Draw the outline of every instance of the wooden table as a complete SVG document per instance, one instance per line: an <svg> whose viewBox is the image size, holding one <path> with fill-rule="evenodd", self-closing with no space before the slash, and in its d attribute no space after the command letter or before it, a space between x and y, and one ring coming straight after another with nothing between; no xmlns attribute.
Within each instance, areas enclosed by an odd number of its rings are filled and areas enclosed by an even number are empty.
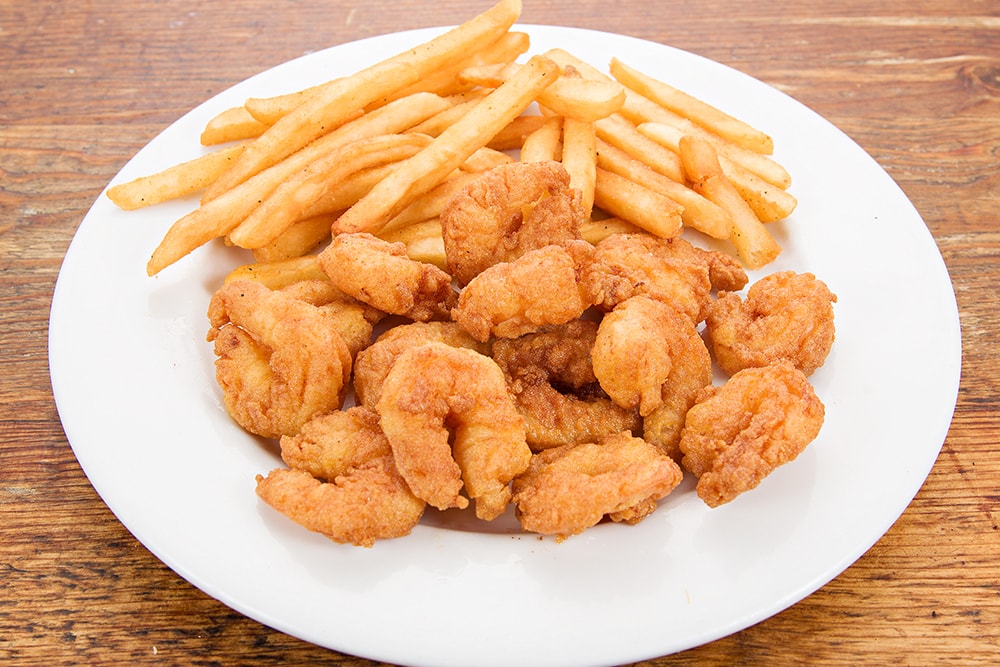
<svg viewBox="0 0 1000 667"><path fill-rule="evenodd" d="M190 108L234 83L278 63L333 44L398 30L455 23L489 6L483 1L333 3L320 1L215 3L94 0L86 3L4 2L0 8L0 336L2 419L0 423L0 662L7 664L293 664L368 665L368 661L323 650L248 620L186 583L140 545L103 504L78 466L60 424L50 389L46 352L47 311L62 257L82 217L108 181L141 146ZM767 621L703 647L645 663L659 666L689 664L993 664L1000 660L1000 368L995 350L1000 343L1000 6L990 0L843 2L706 0L702 3L526 2L521 21L614 31L675 46L727 64L784 90L844 129L897 180L933 232L954 281L964 334L963 378L952 427L930 477L903 516L864 557L820 591Z"/></svg>

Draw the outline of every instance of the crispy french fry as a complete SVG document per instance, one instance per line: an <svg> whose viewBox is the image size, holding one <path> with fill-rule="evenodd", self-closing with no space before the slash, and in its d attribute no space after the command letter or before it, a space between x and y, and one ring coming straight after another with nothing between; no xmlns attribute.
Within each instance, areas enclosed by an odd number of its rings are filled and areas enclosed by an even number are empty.
<svg viewBox="0 0 1000 667"><path fill-rule="evenodd" d="M208 121L200 136L200 141L202 145L208 146L256 138L266 130L269 125L259 121L250 114L245 107L235 107L223 111Z"/></svg>
<svg viewBox="0 0 1000 667"><path fill-rule="evenodd" d="M674 200L683 207L682 218L684 225L717 239L727 239L729 234L729 215L727 211L688 187L662 175L620 149L599 140L597 164L601 168L621 175L643 186L667 196Z"/></svg>
<svg viewBox="0 0 1000 667"><path fill-rule="evenodd" d="M380 233L388 234L393 231L438 217L446 204L455 194L480 177L480 172L467 172L457 169L451 176L424 194L415 199L385 225Z"/></svg>
<svg viewBox="0 0 1000 667"><path fill-rule="evenodd" d="M596 136L603 141L622 150L659 173L680 183L684 182L683 169L677 154L645 136L630 122L618 114L614 114L595 123Z"/></svg>
<svg viewBox="0 0 1000 667"><path fill-rule="evenodd" d="M283 233L269 244L253 250L253 255L255 262L272 262L290 259L303 256L314 250L331 236L331 226L336 217L336 214L326 214L303 219L293 224Z"/></svg>
<svg viewBox="0 0 1000 667"><path fill-rule="evenodd" d="M321 215L335 213L339 214L354 204L370 190L377 183L398 167L398 163L388 163L361 170L348 176L340 182L332 186L330 191L303 213L304 218L316 217Z"/></svg>
<svg viewBox="0 0 1000 667"><path fill-rule="evenodd" d="M528 136L543 125L546 120L544 116L533 114L518 116L489 141L488 147L498 151L517 150L521 148Z"/></svg>
<svg viewBox="0 0 1000 667"><path fill-rule="evenodd" d="M326 85L331 85L333 81L285 94L264 98L251 97L244 101L244 107L251 116L258 121L267 125L272 125L318 92Z"/></svg>
<svg viewBox="0 0 1000 667"><path fill-rule="evenodd" d="M428 136L415 134L393 134L362 139L334 150L312 162L294 176L286 180L255 208L253 212L229 234L230 241L237 246L250 249L262 247L276 238L328 193L334 185L350 175L368 167L404 160L416 154L431 142Z"/></svg>
<svg viewBox="0 0 1000 667"><path fill-rule="evenodd" d="M610 65L610 73L620 83L679 115L688 119L707 130L757 153L772 154L774 149L773 139L767 134L705 102L662 81L656 79L624 63L617 58L612 58Z"/></svg>
<svg viewBox="0 0 1000 667"><path fill-rule="evenodd" d="M425 43L325 86L292 111L285 115L249 145L240 158L207 192L209 200L228 190L300 149L352 116L358 109L416 83L435 71L461 61L484 45L492 43L508 30L520 16L521 0L502 0L489 10Z"/></svg>
<svg viewBox="0 0 1000 667"><path fill-rule="evenodd" d="M535 56L513 76L457 122L432 141L429 146L403 164L356 204L344 213L334 226L335 233L366 231L374 234L392 217L417 196L431 189L529 106L538 94L559 77L559 69L553 62L543 57Z"/></svg>
<svg viewBox="0 0 1000 667"><path fill-rule="evenodd" d="M722 171L716 151L710 143L696 137L684 136L680 142L681 157L688 177L696 190L729 211L731 218L730 239L744 265L750 269L759 269L775 259L782 250L762 223L758 220L749 206Z"/></svg>
<svg viewBox="0 0 1000 667"><path fill-rule="evenodd" d="M448 270L441 228L440 218L434 218L410 225L380 232L379 236L389 242L403 242L407 249L407 256L411 259L436 265L443 270Z"/></svg>
<svg viewBox="0 0 1000 667"><path fill-rule="evenodd" d="M682 230L681 206L671 199L659 193L644 187L618 174L598 168L596 173L595 204L605 211L660 237L669 238L680 234Z"/></svg>
<svg viewBox="0 0 1000 667"><path fill-rule="evenodd" d="M631 234L641 232L641 228L638 227L617 217L608 217L608 218L588 220L581 224L580 231L582 238L592 244L595 245L605 238L614 234L622 233Z"/></svg>
<svg viewBox="0 0 1000 667"><path fill-rule="evenodd" d="M230 272L225 279L226 283L236 280L253 280L273 289L280 289L294 283L309 280L329 280L320 268L316 255L307 255L300 257L272 262L253 263L241 266Z"/></svg>
<svg viewBox="0 0 1000 667"><path fill-rule="evenodd" d="M525 162L533 162L559 160L562 151L561 144L563 119L558 116L547 117L541 127L527 137L522 145L519 160Z"/></svg>
<svg viewBox="0 0 1000 667"><path fill-rule="evenodd" d="M784 218L791 214L797 204L796 198L786 191L760 178L746 168L723 155L718 155L719 162L725 175L737 188L762 222L773 222ZM674 126L660 123L651 122L641 124L638 129L643 135L679 153L680 138L684 136L683 132Z"/></svg>
<svg viewBox="0 0 1000 667"><path fill-rule="evenodd" d="M107 195L116 205L125 210L133 210L189 195L205 188L222 174L244 150L244 146L240 145L218 150L170 167L158 173L139 178L129 182L113 186L107 190Z"/></svg>
<svg viewBox="0 0 1000 667"><path fill-rule="evenodd" d="M594 202L594 193L596 185L597 158L596 137L593 123L568 117L564 119L562 162L570 176L570 186L579 189L582 194L582 202L588 218L591 213Z"/></svg>
<svg viewBox="0 0 1000 667"><path fill-rule="evenodd" d="M461 170L472 173L479 173L513 161L512 157L487 145L480 148L473 152L460 166Z"/></svg>

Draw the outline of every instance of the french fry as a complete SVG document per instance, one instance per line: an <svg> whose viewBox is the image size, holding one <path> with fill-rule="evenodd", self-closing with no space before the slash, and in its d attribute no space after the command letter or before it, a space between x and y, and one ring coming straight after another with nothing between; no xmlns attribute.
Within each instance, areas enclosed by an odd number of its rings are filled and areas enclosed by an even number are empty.
<svg viewBox="0 0 1000 667"><path fill-rule="evenodd" d="M596 135L603 141L624 151L659 173L680 183L684 183L683 168L677 154L645 136L629 121L620 115L616 114L595 122Z"/></svg>
<svg viewBox="0 0 1000 667"><path fill-rule="evenodd" d="M334 233L366 232L375 233L392 217L416 197L431 189L529 106L538 94L559 77L559 69L551 60L535 55L517 73L496 89L471 111L435 139L422 151L408 160L357 203L345 212L334 226Z"/></svg>
<svg viewBox="0 0 1000 667"><path fill-rule="evenodd" d="M725 175L737 188L762 222L772 222L783 219L792 213L797 205L797 199L788 192L758 177L752 172L723 155L718 155L720 165ZM641 124L638 128L641 133L655 141L679 153L680 138L684 136L683 132L674 126L660 123L651 122Z"/></svg>
<svg viewBox="0 0 1000 667"><path fill-rule="evenodd" d="M237 280L253 280L275 290L280 289L294 283L309 280L329 280L320 268L316 255L307 255L300 257L272 262L251 263L236 268L225 277L224 282L228 283Z"/></svg>
<svg viewBox="0 0 1000 667"><path fill-rule="evenodd" d="M520 16L521 0L502 0L489 10L425 43L325 86L292 111L282 117L251 143L236 162L206 193L206 199L210 200L297 151L352 116L358 109L416 83L435 71L461 61L483 45L492 43L508 30Z"/></svg>
<svg viewBox="0 0 1000 667"><path fill-rule="evenodd" d="M499 151L516 150L521 149L527 137L542 126L546 120L544 116L533 114L519 116L513 120L491 139L487 145L489 148Z"/></svg>
<svg viewBox="0 0 1000 667"><path fill-rule="evenodd" d="M363 169L348 176L340 182L332 186L331 190L318 201L303 212L303 218L309 218L334 213L339 214L354 204L370 190L375 184L383 179L397 167L398 163L389 163Z"/></svg>
<svg viewBox="0 0 1000 667"><path fill-rule="evenodd" d="M245 148L241 145L218 150L170 167L158 173L138 178L129 182L113 186L107 190L107 195L116 205L125 210L133 210L189 195L203 189L216 180L238 157Z"/></svg>
<svg viewBox="0 0 1000 667"><path fill-rule="evenodd" d="M451 176L424 194L415 199L385 225L380 233L388 234L393 231L438 217L446 204L452 197L472 182L479 178L481 174L477 172L468 172L456 170Z"/></svg>
<svg viewBox="0 0 1000 667"><path fill-rule="evenodd" d="M331 236L331 226L336 217L336 214L326 214L303 219L293 224L284 232L270 243L252 251L255 262L274 262L304 256L319 246Z"/></svg>
<svg viewBox="0 0 1000 667"><path fill-rule="evenodd" d="M600 168L619 174L645 187L658 192L671 198L683 207L682 218L684 225L717 239L727 239L729 234L729 215L727 211L688 187L662 175L623 151L602 141L598 141L598 152L597 163Z"/></svg>
<svg viewBox="0 0 1000 667"><path fill-rule="evenodd" d="M755 215L747 203L724 174L713 145L699 138L684 135L680 142L681 157L687 175L696 190L729 211L731 218L730 239L744 265L750 269L760 269L775 259L781 251L780 247Z"/></svg>
<svg viewBox="0 0 1000 667"><path fill-rule="evenodd" d="M765 133L701 100L625 64L617 58L612 58L609 66L611 75L622 84L679 115L688 119L707 130L757 153L772 154L774 149L773 139Z"/></svg>
<svg viewBox="0 0 1000 667"><path fill-rule="evenodd" d="M512 157L487 145L480 148L473 152L460 166L461 170L472 173L479 173L513 161Z"/></svg>
<svg viewBox="0 0 1000 667"><path fill-rule="evenodd" d="M237 246L250 249L262 247L276 238L328 193L334 185L350 175L369 167L403 160L417 153L429 144L431 138L416 134L393 134L362 139L338 148L312 162L296 174L279 185L272 194L262 201L245 220L229 234L230 241Z"/></svg>
<svg viewBox="0 0 1000 667"><path fill-rule="evenodd" d="M432 264L446 271L448 270L440 219L434 218L403 227L398 227L391 230L384 230L379 233L380 238L390 242L402 242L407 247L407 256L414 260Z"/></svg>
<svg viewBox="0 0 1000 667"><path fill-rule="evenodd" d="M617 217L608 217L608 218L588 220L581 224L580 229L581 237L588 242L595 245L605 238L614 234L622 233L629 234L639 233L643 231L638 227Z"/></svg>
<svg viewBox="0 0 1000 667"><path fill-rule="evenodd" d="M316 94L326 86L332 86L336 80L289 93L265 98L252 97L245 100L244 107L251 116L258 121L267 125L272 125Z"/></svg>
<svg viewBox="0 0 1000 667"><path fill-rule="evenodd" d="M266 130L269 125L259 121L250 114L245 107L235 107L223 111L208 121L200 136L201 145L208 146L256 138Z"/></svg>
<svg viewBox="0 0 1000 667"><path fill-rule="evenodd" d="M598 168L596 172L595 204L605 211L653 234L666 238L677 236L682 230L681 206L671 199L659 193L644 187L620 175Z"/></svg>
<svg viewBox="0 0 1000 667"><path fill-rule="evenodd" d="M559 160L562 150L561 146L563 118L557 116L547 117L541 127L527 137L522 145L519 158L523 162L533 162Z"/></svg>
<svg viewBox="0 0 1000 667"><path fill-rule="evenodd" d="M582 203L588 219L593 208L596 183L597 159L596 137L593 123L565 117L563 128L563 139L562 162L570 177L570 186L579 190L582 194Z"/></svg>

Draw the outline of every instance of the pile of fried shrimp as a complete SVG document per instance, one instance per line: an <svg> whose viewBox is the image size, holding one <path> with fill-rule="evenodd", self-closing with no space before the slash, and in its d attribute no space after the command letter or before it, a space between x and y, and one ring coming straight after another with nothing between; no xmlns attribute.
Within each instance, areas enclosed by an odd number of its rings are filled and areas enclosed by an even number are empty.
<svg viewBox="0 0 1000 667"><path fill-rule="evenodd" d="M254 259L230 272L208 303L208 332L225 409L244 431L274 442L284 466L256 476L256 496L289 519L336 542L366 547L409 534L427 512L468 509L486 523L511 512L524 531L564 540L602 522L640 523L690 474L705 505L715 508L751 491L816 439L826 412L808 377L824 364L834 341L834 293L809 272L761 271L782 252L766 226L786 218L795 206L786 171L771 158L772 139L749 125L615 60L609 77L559 49L516 63L528 47L527 35L512 30L521 2L504 1L427 43L352 75L280 97L253 99L210 120L201 142L227 145L188 163L109 189L108 196L127 210L204 190L198 208L175 222L152 255L147 270L154 275L216 238L249 251Z"/></svg>

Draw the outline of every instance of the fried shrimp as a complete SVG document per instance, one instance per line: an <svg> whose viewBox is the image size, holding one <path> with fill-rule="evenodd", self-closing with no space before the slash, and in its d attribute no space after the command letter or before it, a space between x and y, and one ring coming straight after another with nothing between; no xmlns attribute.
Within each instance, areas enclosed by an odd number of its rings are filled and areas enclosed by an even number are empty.
<svg viewBox="0 0 1000 667"><path fill-rule="evenodd" d="M212 296L208 312L211 327L206 338L214 343L217 381L222 389L226 409L236 422L251 433L270 438L297 433L303 424L314 416L340 407L351 375L351 354L334 320L319 308L288 294L271 290L258 282L238 280L226 284Z"/></svg>
<svg viewBox="0 0 1000 667"><path fill-rule="evenodd" d="M465 285L486 268L498 263L511 261L528 251L580 237L579 227L586 217L580 190L570 188L570 175L560 162L544 161L535 163L516 162L499 166L486 172L453 197L440 214L444 245L448 268L459 283Z"/></svg>
<svg viewBox="0 0 1000 667"><path fill-rule="evenodd" d="M593 247L585 241L571 241L560 245L551 245L528 252L515 260L494 265L478 275L464 288L452 313L452 318L476 339L485 342L492 336L500 338L511 338L535 331L543 326L562 324L577 318L592 304L583 279L593 253Z"/></svg>
<svg viewBox="0 0 1000 667"><path fill-rule="evenodd" d="M512 487L516 513L524 530L547 535L555 535L560 540L579 533L601 521L605 517L632 524L637 523L654 511L658 500L669 494L682 480L682 471L674 461L640 438L624 433L606 437L601 442L570 445L545 450L533 455L528 470L514 480Z"/></svg>
<svg viewBox="0 0 1000 667"><path fill-rule="evenodd" d="M385 317L384 313L348 295L327 280L304 280L284 286L281 291L318 307L333 319L336 327L350 350L353 357L370 344L375 324Z"/></svg>
<svg viewBox="0 0 1000 667"><path fill-rule="evenodd" d="M643 417L643 437L668 455L679 460L677 445L686 413L700 390L712 382L712 363L710 354L691 319L662 301L639 295L625 300L603 318L599 326L592 354L595 373L602 387L619 406L638 410Z"/></svg>
<svg viewBox="0 0 1000 667"><path fill-rule="evenodd" d="M401 243L391 243L366 233L338 234L319 256L320 267L336 286L353 297L386 313L403 316L418 321L447 318L458 296L452 286L451 276L432 264L416 261L406 256L406 246Z"/></svg>
<svg viewBox="0 0 1000 667"><path fill-rule="evenodd" d="M466 507L469 501L460 495L463 485L468 496L474 500L476 516L489 521L503 513L510 499L510 481L527 467L531 453L526 441L524 422L507 390L503 374L493 360L470 349L453 347L437 342L430 342L407 350L398 357L385 379L377 406L381 425L389 441L398 468L415 495L437 508Z"/></svg>
<svg viewBox="0 0 1000 667"><path fill-rule="evenodd" d="M377 405L384 380L396 358L405 350L427 342L441 342L452 346L472 349L484 355L489 355L489 345L475 340L455 322L415 322L397 326L385 331L367 348L357 355L354 366L354 387L357 400L360 404L373 408Z"/></svg>
<svg viewBox="0 0 1000 667"><path fill-rule="evenodd" d="M833 304L838 300L825 284L810 273L782 271L760 279L748 289L745 301L732 292L720 293L718 299L710 306L706 319L706 335L721 369L731 375L745 368L763 366L780 359L788 359L807 376L823 365L834 341L835 333Z"/></svg>
<svg viewBox="0 0 1000 667"><path fill-rule="evenodd" d="M698 477L697 494L711 507L719 506L754 488L777 467L795 459L818 434L824 421L825 409L805 375L785 359L765 367L745 369L735 374L724 385L704 389L694 406L688 411L679 446L683 454L682 465Z"/></svg>
<svg viewBox="0 0 1000 667"><path fill-rule="evenodd" d="M535 451L556 446L596 441L606 436L623 431L641 433L641 421L636 411L616 406L602 390L593 371L590 354L597 334L597 323L589 320L575 320L514 339L497 339L493 346L493 357L503 371L519 411L525 419L528 445Z"/></svg>
<svg viewBox="0 0 1000 667"><path fill-rule="evenodd" d="M704 318L713 288L746 284L746 274L734 259L717 252L699 249L680 237L665 239L646 233L621 233L609 236L598 243L587 281L594 305L606 311L612 310L616 305L633 296L641 294L669 303L698 323Z"/></svg>
<svg viewBox="0 0 1000 667"><path fill-rule="evenodd" d="M379 415L372 410L358 405L344 410L337 410L317 416L305 423L296 435L281 437L280 444L282 460L291 468L303 470L322 481L332 481L352 468L372 459L391 454L391 448L379 424Z"/></svg>
<svg viewBox="0 0 1000 667"><path fill-rule="evenodd" d="M279 468L272 471L266 476L257 475L256 493L265 503L305 528L324 535L335 542L370 547L378 540L406 536L416 526L423 514L425 503L414 496L394 466L391 455L383 455L351 468L329 482L318 480L305 470Z"/></svg>

